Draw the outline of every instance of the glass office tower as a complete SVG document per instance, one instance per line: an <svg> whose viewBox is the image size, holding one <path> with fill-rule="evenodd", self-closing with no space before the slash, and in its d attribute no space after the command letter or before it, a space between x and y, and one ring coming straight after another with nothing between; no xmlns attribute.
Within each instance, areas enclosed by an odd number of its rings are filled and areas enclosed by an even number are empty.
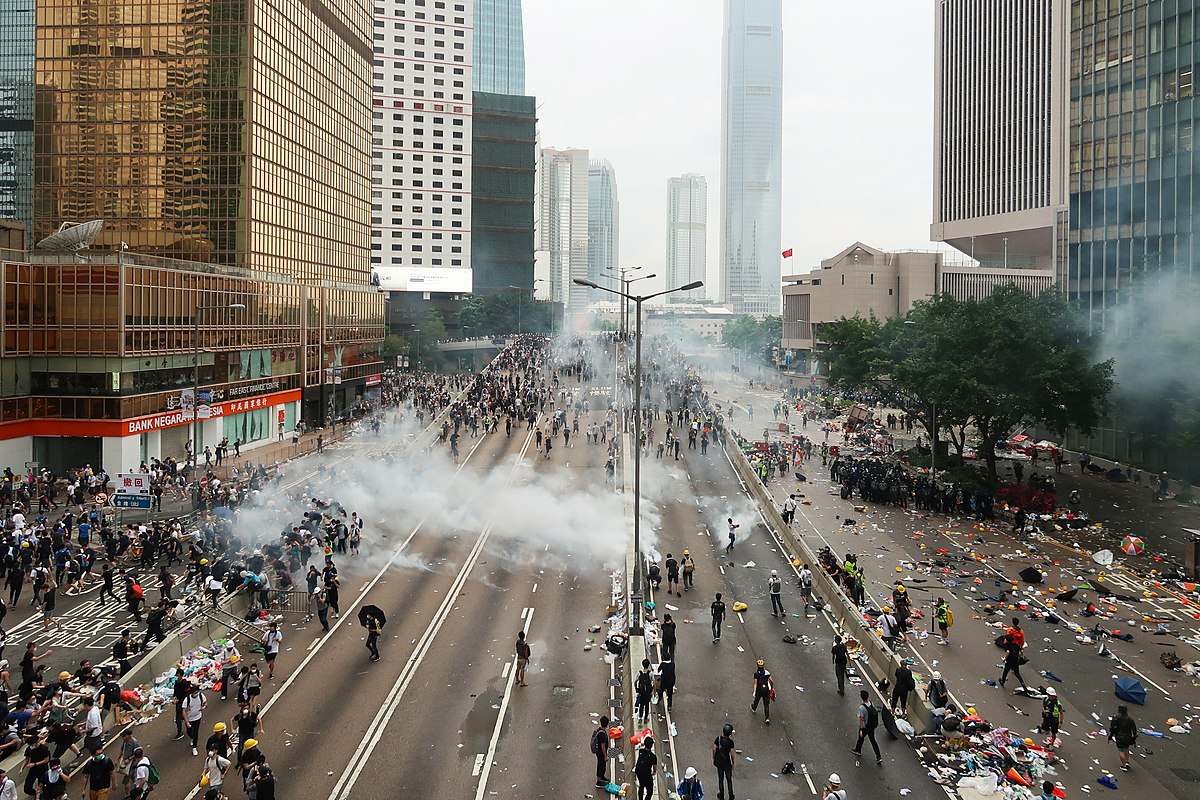
<svg viewBox="0 0 1200 800"><path fill-rule="evenodd" d="M474 0L474 62L473 91L509 95L524 95L525 69L521 0Z"/></svg>
<svg viewBox="0 0 1200 800"><path fill-rule="evenodd" d="M33 4L30 0L0 0L0 73L0 218L16 220L24 225L27 241L32 227L32 195L35 48L35 20Z"/></svg>
<svg viewBox="0 0 1200 800"><path fill-rule="evenodd" d="M782 290L782 266L780 242L782 179L782 0L725 0L722 78L721 254L722 299L736 312L760 316L780 313Z"/></svg>

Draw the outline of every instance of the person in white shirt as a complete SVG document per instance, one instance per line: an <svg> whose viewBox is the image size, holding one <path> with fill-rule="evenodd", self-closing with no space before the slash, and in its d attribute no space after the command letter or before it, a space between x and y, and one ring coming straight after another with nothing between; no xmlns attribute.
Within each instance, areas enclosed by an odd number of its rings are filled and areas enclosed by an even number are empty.
<svg viewBox="0 0 1200 800"><path fill-rule="evenodd" d="M210 749L204 765L202 774L207 776L208 780L207 790L211 792L215 788L219 793L222 788L224 777L229 768L231 763L228 759L223 757L214 749Z"/></svg>
<svg viewBox="0 0 1200 800"><path fill-rule="evenodd" d="M282 633L278 629L278 623L271 622L268 631L264 637L263 642L265 649L265 656L269 669L269 679L273 679L276 659L278 655L283 637Z"/></svg>
<svg viewBox="0 0 1200 800"><path fill-rule="evenodd" d="M130 800L140 800L146 797L150 789L149 780L150 759L145 756L142 747L137 747L134 752L133 767L131 778Z"/></svg>
<svg viewBox="0 0 1200 800"><path fill-rule="evenodd" d="M203 713L207 706L207 702L198 686L193 686L192 691L183 699L182 710L187 726L187 732L191 740L192 756L198 756L198 739Z"/></svg>
<svg viewBox="0 0 1200 800"><path fill-rule="evenodd" d="M797 503L795 499L795 495L791 494L783 503L783 512L782 516L785 523L789 525L793 524L795 513L797 509Z"/></svg>
<svg viewBox="0 0 1200 800"><path fill-rule="evenodd" d="M88 752L103 744L103 714L92 697L85 697L83 703L86 710L84 750Z"/></svg>
<svg viewBox="0 0 1200 800"><path fill-rule="evenodd" d="M0 769L0 800L18 800L18 796L14 781L8 777L7 773L4 769Z"/></svg>

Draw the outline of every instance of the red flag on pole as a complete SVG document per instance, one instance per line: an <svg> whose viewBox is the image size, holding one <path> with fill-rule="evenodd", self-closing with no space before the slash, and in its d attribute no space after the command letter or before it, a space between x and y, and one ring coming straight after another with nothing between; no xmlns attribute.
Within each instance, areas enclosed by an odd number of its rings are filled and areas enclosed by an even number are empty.
<svg viewBox="0 0 1200 800"><path fill-rule="evenodd" d="M791 258L793 255L793 248L786 249L782 253L782 257L787 258Z"/></svg>

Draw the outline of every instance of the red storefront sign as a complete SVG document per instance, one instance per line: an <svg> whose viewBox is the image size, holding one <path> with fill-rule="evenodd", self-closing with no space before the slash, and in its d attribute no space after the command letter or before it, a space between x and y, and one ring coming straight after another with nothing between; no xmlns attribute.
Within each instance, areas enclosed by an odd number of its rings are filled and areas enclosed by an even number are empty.
<svg viewBox="0 0 1200 800"><path fill-rule="evenodd" d="M209 418L220 417L297 401L301 399L301 390L295 389L267 395L239 400L232 400L211 404ZM188 411L171 411L129 420L124 420L122 424L124 429L121 435L131 435L192 423L192 414Z"/></svg>

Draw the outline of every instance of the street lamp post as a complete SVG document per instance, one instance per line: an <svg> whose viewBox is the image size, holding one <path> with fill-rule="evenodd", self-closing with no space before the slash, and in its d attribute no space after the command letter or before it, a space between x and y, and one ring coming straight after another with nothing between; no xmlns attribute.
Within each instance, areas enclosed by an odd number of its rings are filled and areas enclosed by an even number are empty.
<svg viewBox="0 0 1200 800"><path fill-rule="evenodd" d="M413 369L417 369L417 364L420 354L420 328L414 328L413 331L416 335L416 346L413 357Z"/></svg>
<svg viewBox="0 0 1200 800"><path fill-rule="evenodd" d="M640 548L640 518L641 409L642 379L641 348L642 341L641 330L641 308L644 301L675 292L692 290L703 286L703 281L697 281L678 287L643 296L634 296L627 293L599 285L591 281L575 279L574 283L618 295L626 302L632 300L635 305L636 321L635 344L635 390L634 407L635 419L634 442L634 531L635 573L629 589L637 594L642 591L643 578L642 573L642 556ZM642 612L641 603L635 608L631 634L642 635Z"/></svg>
<svg viewBox="0 0 1200 800"><path fill-rule="evenodd" d="M239 310L247 308L244 303L227 303L229 304L197 305L194 312L194 374L192 408L192 428L191 433L193 468L195 478L198 482L198 412L200 393L200 367L199 363L200 345L200 318L201 312L217 309Z"/></svg>

